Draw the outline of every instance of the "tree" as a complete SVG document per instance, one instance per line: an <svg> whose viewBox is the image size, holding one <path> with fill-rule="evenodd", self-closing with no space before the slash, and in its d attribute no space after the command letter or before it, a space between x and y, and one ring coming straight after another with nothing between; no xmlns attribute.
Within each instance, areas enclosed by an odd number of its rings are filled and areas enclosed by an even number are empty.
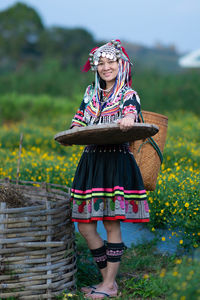
<svg viewBox="0 0 200 300"><path fill-rule="evenodd" d="M47 29L42 33L40 43L40 48L43 49L45 56L50 57L59 58L64 68L69 65L72 65L76 67L80 66L87 58L89 49L93 48L95 43L93 37L89 32L84 29L78 28L72 29L57 27L54 27Z"/></svg>
<svg viewBox="0 0 200 300"><path fill-rule="evenodd" d="M16 61L20 62L25 59L28 59L32 57L36 57L41 54L38 47L39 42L41 33L44 29L41 19L34 9L26 5L21 3L14 4L15 5L0 13L0 47L1 63L8 60L16 62Z"/></svg>

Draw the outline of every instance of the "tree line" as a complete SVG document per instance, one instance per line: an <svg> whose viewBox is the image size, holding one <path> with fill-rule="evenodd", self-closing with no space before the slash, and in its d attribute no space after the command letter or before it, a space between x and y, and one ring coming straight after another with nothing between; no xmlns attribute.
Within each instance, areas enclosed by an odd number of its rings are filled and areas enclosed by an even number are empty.
<svg viewBox="0 0 200 300"><path fill-rule="evenodd" d="M94 75L92 72L84 73L80 72L80 68L84 65L88 57L88 51L94 47L102 44L104 41L96 41L91 33L82 28L45 27L39 15L34 9L23 3L20 2L5 10L0 13L0 112L3 99L1 96L12 93L21 94L60 96L66 97L66 101L77 103L81 101L76 99L82 95L87 84L94 80ZM147 48L128 43L125 46L127 51L133 59L134 64L133 71L133 88L137 90L142 99L143 108L158 112L175 109L191 110L196 113L200 113L199 101L200 97L200 81L199 70L185 70L177 69L177 61L178 55L174 49L151 49L149 52ZM158 61L156 65L169 72L162 72L161 69L155 67L154 61Z"/></svg>
<svg viewBox="0 0 200 300"><path fill-rule="evenodd" d="M88 49L93 48L95 43L93 36L87 31L81 28L70 29L59 27L54 27L46 28L37 12L34 9L23 3L18 3L13 6L1 12L0 13L0 70L1 74L11 71L15 71L20 69L27 65L35 69L39 67L43 63L51 58L57 59L63 69L71 65L78 67L82 64L87 57L88 53Z"/></svg>

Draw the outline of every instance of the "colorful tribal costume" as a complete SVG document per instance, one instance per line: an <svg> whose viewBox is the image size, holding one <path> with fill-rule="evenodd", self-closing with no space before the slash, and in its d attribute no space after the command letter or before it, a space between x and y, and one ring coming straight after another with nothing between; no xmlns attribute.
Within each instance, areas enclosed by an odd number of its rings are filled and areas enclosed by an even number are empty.
<svg viewBox="0 0 200 300"><path fill-rule="evenodd" d="M128 142L123 144L109 145L90 145L85 148L77 168L71 191L72 215L72 221L81 222L90 222L94 220L120 220L126 222L149 222L149 211L146 194L141 176L140 171L130 150ZM91 67L95 74L95 85L89 85L86 90L83 100L79 108L72 121L71 128L75 126L85 126L95 124L102 124L116 122L127 115L134 116L136 123L138 120L138 114L140 111L140 100L136 92L131 88L130 61L128 56L119 41L111 41L111 42L99 48L93 49L90 54L90 58L84 67L84 71L88 71ZM119 69L114 86L109 94L105 95L102 85L101 79L98 74L97 69L98 61L101 56L118 61Z"/></svg>

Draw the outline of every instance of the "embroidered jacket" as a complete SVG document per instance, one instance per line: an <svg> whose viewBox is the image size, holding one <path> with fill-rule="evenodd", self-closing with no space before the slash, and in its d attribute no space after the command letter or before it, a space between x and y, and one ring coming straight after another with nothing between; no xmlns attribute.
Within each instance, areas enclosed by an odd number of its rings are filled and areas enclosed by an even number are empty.
<svg viewBox="0 0 200 300"><path fill-rule="evenodd" d="M113 100L105 102L102 102L102 107L96 99L96 95L93 95L93 89L92 85L89 85L86 90L81 104L79 108L73 118L70 128L72 128L75 126L80 126L78 127L85 126L95 124L99 124L112 123L119 119L124 117L128 114L135 114L135 120L138 121L138 115L140 111L140 101L139 97L136 92L130 88L126 87L122 88L117 96L113 102Z"/></svg>

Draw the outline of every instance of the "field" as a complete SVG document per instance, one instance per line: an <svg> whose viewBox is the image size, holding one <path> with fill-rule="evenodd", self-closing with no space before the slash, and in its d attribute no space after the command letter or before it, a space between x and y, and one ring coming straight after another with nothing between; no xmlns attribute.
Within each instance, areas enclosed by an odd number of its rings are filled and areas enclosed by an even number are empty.
<svg viewBox="0 0 200 300"><path fill-rule="evenodd" d="M14 94L11 102L16 102L16 114L7 105L3 106L4 112L7 116L0 129L0 178L10 177L8 178L16 179L20 134L23 133L23 143L20 168L20 179L38 182L44 181L66 185L70 187L73 180L74 173L83 149L77 146L65 147L58 145L53 138L55 134L68 128L76 105L65 105L63 99L53 99L37 96L30 99L27 95L19 98ZM151 230L156 232L157 228L167 228L170 232L169 237L161 236L163 243L173 235L180 236L179 245L190 253L198 253L200 241L200 189L199 185L200 179L200 118L192 112L177 111L166 113L169 119L168 135L164 153L164 159L158 179L156 191L148 193L151 217L151 221L148 225ZM179 275L179 269L184 268L184 274L193 270L193 263L181 259L181 263L168 263L170 271L166 270L164 262L159 264L156 270L149 269L143 270L135 282L127 281L122 283L123 290L130 290L137 287L145 290L144 285L147 288L155 282L162 287L162 279L167 285L166 276L172 278ZM155 291L143 294L143 298L154 297L162 298L165 293L162 288L159 296ZM177 289L172 299L186 299ZM127 261L132 256L131 251L137 251L132 249L127 256ZM179 278L180 284L185 284L183 278ZM139 290L135 295L140 296ZM191 279L187 281L194 280L191 274ZM123 273L128 274L126 269Z"/></svg>
<svg viewBox="0 0 200 300"><path fill-rule="evenodd" d="M147 194L150 208L150 223L144 225L148 233L155 238L152 242L133 245L124 252L117 281L122 295L116 299L130 300L157 299L180 300L200 300L200 166L200 68L183 68L178 65L180 54L174 45L165 45L159 42L152 47L127 42L127 50L133 63L132 71L133 87L140 96L143 110L167 115L169 119L168 135L164 151L164 160L158 177L156 190ZM43 23L42 17L33 7L19 2L0 12L0 139L0 179L7 178L16 179L19 161L20 165L19 180L34 181L36 186L43 181L71 187L77 165L84 147L64 147L54 141L54 134L69 128L72 116L80 104L86 86L94 81L94 72L80 72L88 57L88 50L102 43L92 33L81 27L66 28L58 25L50 27ZM77 259L77 290L75 296L65 290L57 299L84 299L84 295L78 291L81 286L94 284L101 280L86 243L80 235L76 233ZM157 244L167 246L168 242L178 240L178 248L176 254L168 255L158 252ZM23 133L22 151L19 160L19 143ZM8 287L1 280L0 289ZM0 188L0 202L3 194ZM0 276L2 271L0 256ZM7 300L15 300L14 297Z"/></svg>

